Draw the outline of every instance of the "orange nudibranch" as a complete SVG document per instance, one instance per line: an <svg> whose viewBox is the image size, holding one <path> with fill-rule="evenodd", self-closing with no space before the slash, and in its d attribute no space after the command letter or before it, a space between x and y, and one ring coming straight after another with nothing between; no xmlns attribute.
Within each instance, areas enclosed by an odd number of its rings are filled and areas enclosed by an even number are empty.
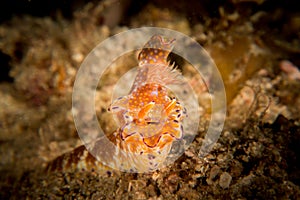
<svg viewBox="0 0 300 200"><path fill-rule="evenodd" d="M173 141L182 139L183 131L182 121L186 115L186 111L179 101L168 96L170 91L166 86L168 85L181 83L181 73L168 63L167 58L174 45L175 39L166 39L159 35L155 35L145 44L138 57L139 64L137 77L135 79L129 95L119 98L112 103L110 110L117 116L120 126L118 134L115 136L118 138L116 145L123 150L135 154L142 155L146 154L153 159L142 159L141 163L133 160L134 165L132 169L125 169L131 171L140 171L155 170L160 167L167 156L170 150Z"/></svg>

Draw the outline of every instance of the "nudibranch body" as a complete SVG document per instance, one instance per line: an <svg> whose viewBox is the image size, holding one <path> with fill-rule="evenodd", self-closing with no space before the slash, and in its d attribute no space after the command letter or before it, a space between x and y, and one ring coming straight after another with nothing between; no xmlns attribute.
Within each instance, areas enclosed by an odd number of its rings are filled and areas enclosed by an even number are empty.
<svg viewBox="0 0 300 200"><path fill-rule="evenodd" d="M97 159L94 160L90 153L80 153L78 149L84 150L80 147L72 151L83 156L73 156L73 160L69 158L66 162L56 160L56 164L62 164L66 166L76 165L79 168L91 168L98 169L105 165L122 171L135 172L150 172L158 169L162 166L170 151L174 141L182 139L183 135L183 129L182 122L186 115L186 110L175 97L170 97L167 85L180 84L182 80L180 72L166 60L174 45L175 39L166 39L159 35L154 35L145 45L139 54L138 59L139 63L138 68L138 73L135 79L129 94L126 96L120 97L111 104L108 110L114 114L118 122L119 127L114 133L109 136L109 140L116 146L112 149L108 147L103 154L103 149L107 145L102 138L98 139L92 146L90 150ZM101 156L97 156L97 152L101 152L100 154L106 158L101 160ZM71 157L73 153L68 153ZM63 156L65 159L69 156ZM91 167L94 164L98 166Z"/></svg>
<svg viewBox="0 0 300 200"><path fill-rule="evenodd" d="M181 82L180 73L166 60L173 47L175 40L168 40L158 35L154 35L145 45L138 57L139 63L138 72L129 95L119 98L113 102L109 109L113 113L117 116L120 126L119 130L116 135L117 141L116 145L125 152L130 152L130 155L136 155L129 159L133 167L125 170L138 171L153 171L160 167L160 166L166 158L171 148L173 141L181 139L183 134L182 120L185 116L185 110L179 102L174 98L169 97L169 89L165 86L173 84L177 84Z"/></svg>

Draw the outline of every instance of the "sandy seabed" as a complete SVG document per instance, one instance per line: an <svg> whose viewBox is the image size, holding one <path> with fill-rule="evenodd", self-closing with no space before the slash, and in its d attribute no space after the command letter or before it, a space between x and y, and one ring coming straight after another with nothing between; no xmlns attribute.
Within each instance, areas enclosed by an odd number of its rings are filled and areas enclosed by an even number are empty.
<svg viewBox="0 0 300 200"><path fill-rule="evenodd" d="M109 1L97 3L89 3L74 12L72 18L67 19L58 14L54 17L36 17L28 15L16 16L0 24L0 48L2 72L0 86L0 154L1 158L0 171L0 199L38 199L42 198L53 199L300 199L300 193L300 111L300 72L296 66L300 66L300 13L280 4L271 6L269 1L232 1L219 4L193 2L188 5L182 2L175 5L168 5L167 1L154 1L136 7L133 2L122 1L117 6ZM75 128L71 112L72 90L77 70L85 57L97 44L110 36L122 31L143 26L154 26L168 28L182 32L197 40L209 53L214 60L222 75L226 89L227 101L227 115L225 125L221 136L211 152L204 159L197 156L204 136L207 124L203 115L197 135L191 146L173 165L150 174L135 174L117 173L100 175L95 171L75 171L46 173L42 170L49 161L81 144ZM96 111L106 133L116 128L110 123L111 117L106 110L110 102L110 97L107 91L111 90L119 76L128 66L136 64L135 55L125 57L116 62L117 70L111 70L104 80L106 84L98 89L96 95L97 106ZM175 62L185 74L199 96L199 104L205 109L205 100L202 88L198 84L199 77L195 77L188 70L184 71L184 62L175 58Z"/></svg>

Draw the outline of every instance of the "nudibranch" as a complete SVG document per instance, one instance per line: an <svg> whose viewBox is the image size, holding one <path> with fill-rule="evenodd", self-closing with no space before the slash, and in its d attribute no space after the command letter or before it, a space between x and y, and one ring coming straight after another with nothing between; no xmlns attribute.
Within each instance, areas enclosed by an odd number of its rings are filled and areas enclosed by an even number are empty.
<svg viewBox="0 0 300 200"><path fill-rule="evenodd" d="M157 170L162 166L170 151L174 141L183 139L183 120L186 116L186 110L175 97L170 97L170 91L167 86L169 85L182 83L182 78L181 74L167 59L174 46L175 39L168 39L158 35L154 35L144 46L138 56L138 72L130 91L127 96L120 97L113 101L107 110L114 115L117 120L119 127L115 132L109 135L109 139L116 147L107 154L105 160L101 160L101 157L93 156L83 146L79 147L68 154L64 155L57 159L48 166L48 170L54 170L58 164L60 169L68 168L72 166L80 169L88 169L100 170L107 165L112 168L130 172L151 172ZM104 139L100 138L93 145L93 149L88 149L94 153L105 147Z"/></svg>

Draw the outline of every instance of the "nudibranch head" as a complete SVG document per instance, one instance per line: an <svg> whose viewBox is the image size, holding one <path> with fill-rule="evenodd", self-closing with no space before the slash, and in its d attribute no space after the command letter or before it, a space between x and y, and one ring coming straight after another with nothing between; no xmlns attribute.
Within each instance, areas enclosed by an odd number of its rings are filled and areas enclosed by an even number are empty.
<svg viewBox="0 0 300 200"><path fill-rule="evenodd" d="M139 63L140 66L147 63L152 64L158 63L167 64L167 58L169 54L172 50L174 46L175 39L167 39L159 35L153 35L150 40L145 44L138 57Z"/></svg>
<svg viewBox="0 0 300 200"><path fill-rule="evenodd" d="M159 35L153 35L150 39L144 46L140 53L139 52L138 61L139 61L138 74L136 77L132 87L131 92L135 90L138 87L146 83L154 83L159 84L165 86L171 84L177 84L182 83L181 73L173 67L175 66L170 64L167 59L175 44L175 39L168 39L163 37Z"/></svg>

